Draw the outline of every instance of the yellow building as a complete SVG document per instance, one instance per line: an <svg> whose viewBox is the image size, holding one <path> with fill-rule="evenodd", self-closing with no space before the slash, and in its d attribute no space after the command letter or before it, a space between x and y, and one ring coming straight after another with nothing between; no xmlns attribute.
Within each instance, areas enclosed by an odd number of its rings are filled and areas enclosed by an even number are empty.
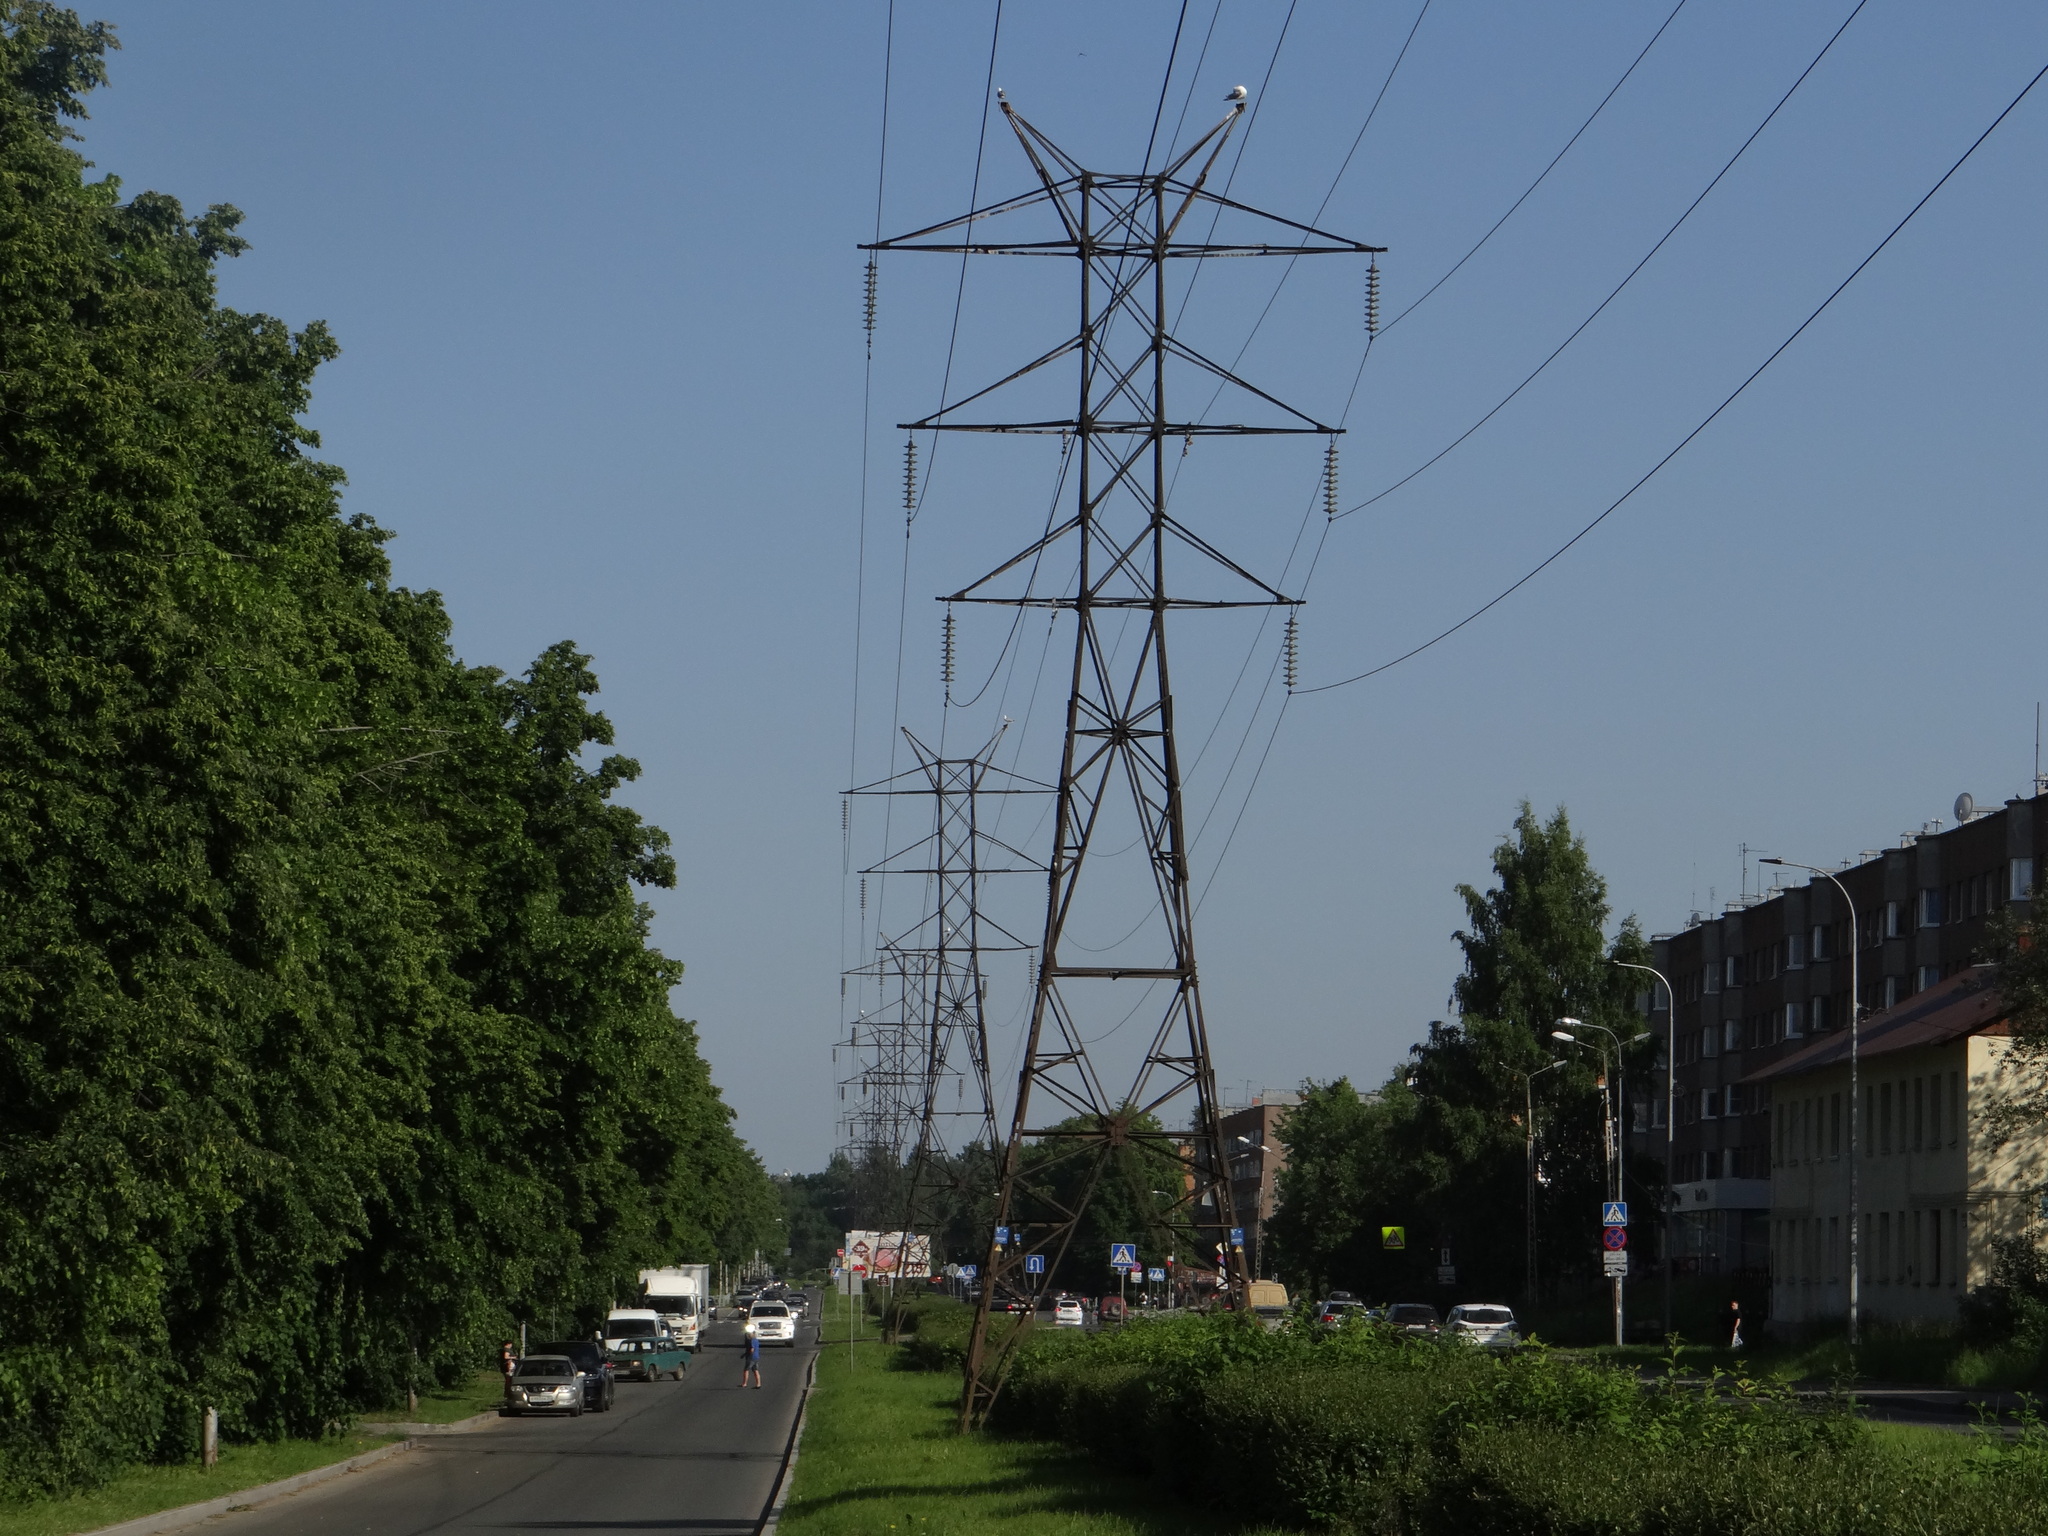
<svg viewBox="0 0 2048 1536"><path fill-rule="evenodd" d="M2015 1092L2040 1086L2040 1064L2013 1057L2013 1039L1989 966L1973 966L1861 1021L1859 1051L1861 1156L1857 1160L1862 1312L1867 1322L1953 1323L1960 1295L1987 1279L1992 1240L2040 1228L2048 1179L2048 1139L2037 1125L2007 1137L1995 1129L1995 1110ZM1829 1034L1744 1079L1770 1097L1772 1327L1775 1332L1846 1316L1850 1195L1849 1036L1843 1029Z"/></svg>

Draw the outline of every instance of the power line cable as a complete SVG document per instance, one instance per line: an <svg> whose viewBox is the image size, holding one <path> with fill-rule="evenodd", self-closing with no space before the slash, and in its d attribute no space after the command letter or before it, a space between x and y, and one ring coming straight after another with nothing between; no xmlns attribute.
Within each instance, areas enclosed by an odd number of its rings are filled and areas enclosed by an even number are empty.
<svg viewBox="0 0 2048 1536"><path fill-rule="evenodd" d="M2048 66L2044 66L1869 253L1734 390L1633 484L1561 546L1495 597L1435 636L1390 661L1340 681L1296 690L1301 693L1316 693L1342 687L1373 677L1424 652L1478 619L1523 586L1575 546L1632 497L1704 431L1801 336L1893 241L2048 73Z"/></svg>
<svg viewBox="0 0 2048 1536"><path fill-rule="evenodd" d="M1362 511L1416 479L1459 447L1504 409L1541 374L1610 306L1685 223L1758 138L1825 57L1869 0L1857 0L1857 4L1776 104L1700 192L1643 257L1555 349L1482 416L1429 459L1362 502L1336 515L1341 518Z"/></svg>
<svg viewBox="0 0 2048 1536"><path fill-rule="evenodd" d="M1600 116L1684 8L1687 0L1678 1L1644 46L1588 116L1537 176L1509 207L1461 257L1421 294L1379 329L1383 335L1425 302L1479 252L1539 187Z"/></svg>

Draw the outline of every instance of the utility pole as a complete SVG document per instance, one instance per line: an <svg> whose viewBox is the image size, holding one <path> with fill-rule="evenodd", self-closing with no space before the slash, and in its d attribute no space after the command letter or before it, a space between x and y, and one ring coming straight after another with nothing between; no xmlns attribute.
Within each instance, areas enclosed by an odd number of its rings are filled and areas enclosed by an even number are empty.
<svg viewBox="0 0 2048 1536"><path fill-rule="evenodd" d="M1226 116L1159 171L1091 172L1022 117L999 91L1002 113L1039 182L1034 189L864 250L1072 257L1078 264L1079 323L1072 335L996 383L949 402L905 430L1059 435L1073 452L1074 510L1016 555L943 601L1071 610L1074 636L1043 935L1015 1100L997 1171L995 1214L965 1367L962 1427L981 1422L1000 1389L1006 1354L1029 1320L991 1348L991 1305L1024 1277L1057 1274L1099 1180L1128 1150L1179 1164L1181 1185L1163 1218L1176 1252L1219 1253L1219 1280L1242 1307L1248 1280L1237 1228L1193 940L1193 898L1168 653L1168 612L1297 605L1168 513L1169 468L1197 439L1270 433L1335 436L1338 432L1255 388L1170 334L1169 266L1219 257L1367 254L1380 249L1256 211L1206 189L1244 107L1241 95ZM1070 417L969 421L970 407L1069 356L1077 361L1077 403ZM1277 417L1269 426L1172 418L1167 408L1168 369L1204 376ZM1109 870L1091 880L1097 839L1142 847L1149 877L1141 906ZM1090 1045L1144 1011L1157 992L1133 1071L1107 1070ZM1071 596L1001 595L997 584L1058 557L1071 552ZM1196 597L1169 576L1169 555L1200 568L1222 595ZM1187 1130L1164 1126L1158 1112L1193 1096ZM1000 236L1034 209L1053 217L1007 241ZM1214 219L1198 238L1182 231L1190 215ZM1224 219L1250 232L1232 241L1216 238ZM1083 964L1069 950L1100 939Z"/></svg>
<svg viewBox="0 0 2048 1536"><path fill-rule="evenodd" d="M930 909L919 924L892 940L887 963L898 977L917 976L917 986L900 986L889 1055L893 1064L886 1086L914 1128L901 1201L896 1281L905 1280L919 1232L930 1242L949 1195L964 1195L953 1154L980 1145L992 1161L998 1152L997 1116L990 1069L982 960L985 953L1031 947L981 912L981 885L991 875L1044 871L1044 867L991 835L981 826L980 803L988 796L1049 794L1053 787L998 768L993 760L1005 726L972 756L947 758L904 730L916 766L849 794L928 797L933 801L932 833L861 873L924 877L934 893ZM906 1128L898 1121L887 1156L898 1157ZM954 1104L946 1104L946 1086L955 1087ZM947 1136L947 1125L960 1125L962 1134Z"/></svg>

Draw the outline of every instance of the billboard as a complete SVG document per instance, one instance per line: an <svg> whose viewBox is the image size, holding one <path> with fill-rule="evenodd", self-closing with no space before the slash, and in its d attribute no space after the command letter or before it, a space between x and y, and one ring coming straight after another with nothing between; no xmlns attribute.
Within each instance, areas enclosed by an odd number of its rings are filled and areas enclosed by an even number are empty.
<svg viewBox="0 0 2048 1536"><path fill-rule="evenodd" d="M907 1278L926 1279L931 1275L931 1240L928 1236L908 1235L900 1232L847 1231L844 1242L846 1267L873 1277L892 1276L900 1272Z"/></svg>

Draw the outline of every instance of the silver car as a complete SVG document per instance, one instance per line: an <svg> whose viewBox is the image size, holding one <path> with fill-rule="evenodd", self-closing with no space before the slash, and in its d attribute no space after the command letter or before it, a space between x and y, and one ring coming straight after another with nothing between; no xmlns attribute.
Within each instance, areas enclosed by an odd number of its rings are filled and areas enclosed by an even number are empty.
<svg viewBox="0 0 2048 1536"><path fill-rule="evenodd" d="M514 1415L529 1412L559 1412L576 1418L582 1414L585 1394L585 1372L565 1355L528 1355L518 1360L506 1388L504 1413Z"/></svg>
<svg viewBox="0 0 2048 1536"><path fill-rule="evenodd" d="M1520 1342L1519 1328L1511 1309L1503 1304L1473 1304L1454 1307L1444 1327L1445 1334L1486 1348L1505 1350L1512 1349Z"/></svg>

